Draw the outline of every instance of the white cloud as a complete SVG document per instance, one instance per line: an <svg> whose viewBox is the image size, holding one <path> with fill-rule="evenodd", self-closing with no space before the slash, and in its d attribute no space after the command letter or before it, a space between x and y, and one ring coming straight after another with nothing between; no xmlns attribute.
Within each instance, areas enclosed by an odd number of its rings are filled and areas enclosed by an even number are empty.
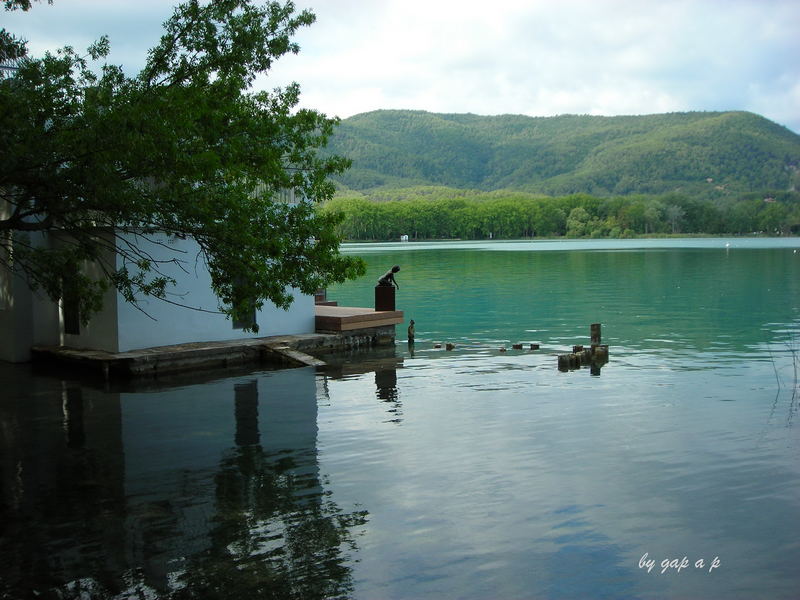
<svg viewBox="0 0 800 600"><path fill-rule="evenodd" d="M800 1L787 0L496 0L490 3L473 0L296 0L299 9L310 8L317 14L318 22L298 33L301 55L284 57L261 84L268 88L294 81L301 83L303 105L344 117L379 108L412 108L438 112L511 113L546 115L569 113L596 114L640 114L685 110L751 110L799 131L800 38L795 31L800 20ZM6 27L17 32L25 22L33 50L68 43L81 48L103 33L112 35L113 61L140 68L147 48L158 40L161 24L172 12L167 0L108 1L88 0L55 0L54 6L38 5L28 14L6 13Z"/></svg>
<svg viewBox="0 0 800 600"><path fill-rule="evenodd" d="M497 0L492 3L429 1L371 2L348 27L335 0L315 1L319 22L300 36L304 51L278 67L276 77L297 79L304 89L304 104L343 116L378 108L403 107L435 111L548 115L566 113L610 114L641 114L680 110L753 110L800 131L800 115L792 110L800 69L794 57L800 55L800 43L791 27L800 21L800 3L771 1L604 1L520 2Z"/></svg>

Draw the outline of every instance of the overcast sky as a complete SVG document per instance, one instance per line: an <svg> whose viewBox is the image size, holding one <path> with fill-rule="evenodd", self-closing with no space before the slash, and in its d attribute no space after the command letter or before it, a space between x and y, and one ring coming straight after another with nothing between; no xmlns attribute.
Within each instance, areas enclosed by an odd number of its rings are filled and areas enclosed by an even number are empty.
<svg viewBox="0 0 800 600"><path fill-rule="evenodd" d="M621 115L698 110L749 110L800 132L800 0L296 0L297 9L310 8L317 14L317 22L297 35L302 53L282 59L262 83L267 89L296 80L302 87L301 105L342 117L381 108L419 109L436 112L546 116L561 114ZM168 0L55 0L54 5L38 4L29 13L0 13L5 27L27 38L34 53L68 43L80 49L104 33L111 35L112 61L134 71L142 66L146 50L157 42L163 21L171 14L174 3Z"/></svg>

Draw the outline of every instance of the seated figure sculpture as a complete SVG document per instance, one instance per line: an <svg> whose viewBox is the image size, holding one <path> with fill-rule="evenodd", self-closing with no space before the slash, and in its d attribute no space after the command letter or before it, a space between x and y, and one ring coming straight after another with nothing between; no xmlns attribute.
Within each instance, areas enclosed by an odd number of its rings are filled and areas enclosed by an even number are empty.
<svg viewBox="0 0 800 600"><path fill-rule="evenodd" d="M378 283L379 286L391 286L393 285L399 289L399 285L395 279L394 274L398 272L401 268L397 265L395 265L381 277L379 278Z"/></svg>

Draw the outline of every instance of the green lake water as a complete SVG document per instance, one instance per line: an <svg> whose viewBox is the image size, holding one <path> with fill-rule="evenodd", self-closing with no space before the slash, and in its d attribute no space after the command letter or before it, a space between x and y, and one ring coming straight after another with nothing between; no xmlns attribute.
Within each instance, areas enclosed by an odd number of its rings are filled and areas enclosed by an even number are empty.
<svg viewBox="0 0 800 600"><path fill-rule="evenodd" d="M541 598L797 598L800 585L800 441L797 419L800 364L800 239L581 241L346 245L344 251L365 257L369 273L360 280L330 289L327 296L343 305L372 306L374 281L393 265L399 264L397 307L416 322L416 343L408 345L403 323L394 348L339 357L326 369L238 371L135 386L104 387L68 374L43 374L27 366L0 365L0 598ZM588 341L590 323L600 323L611 359L601 369L559 372L556 356ZM453 351L434 347L453 342Z"/></svg>

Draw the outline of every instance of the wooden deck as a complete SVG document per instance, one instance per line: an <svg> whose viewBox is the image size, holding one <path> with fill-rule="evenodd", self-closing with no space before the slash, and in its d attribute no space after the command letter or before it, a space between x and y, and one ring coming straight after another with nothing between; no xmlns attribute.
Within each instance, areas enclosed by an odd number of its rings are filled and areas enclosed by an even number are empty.
<svg viewBox="0 0 800 600"><path fill-rule="evenodd" d="M318 305L316 307L316 314L315 327L318 332L339 332L378 327L391 326L404 322L404 316L403 311L376 311L370 308L335 306Z"/></svg>

